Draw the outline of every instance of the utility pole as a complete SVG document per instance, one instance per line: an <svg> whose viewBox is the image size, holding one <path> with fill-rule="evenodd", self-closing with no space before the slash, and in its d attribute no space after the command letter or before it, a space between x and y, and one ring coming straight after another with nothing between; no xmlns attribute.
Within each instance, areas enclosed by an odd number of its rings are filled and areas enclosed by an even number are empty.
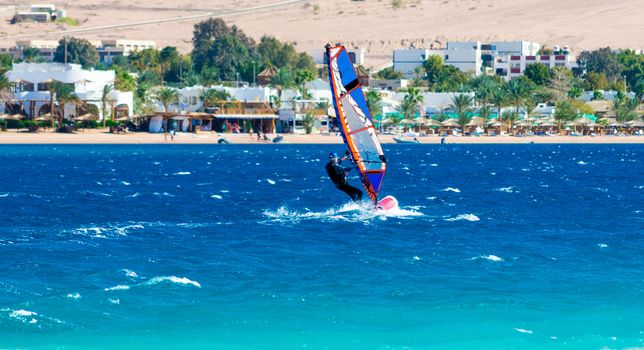
<svg viewBox="0 0 644 350"><path fill-rule="evenodd" d="M68 56L67 49L67 36L64 36L64 64L67 64L67 54Z"/></svg>

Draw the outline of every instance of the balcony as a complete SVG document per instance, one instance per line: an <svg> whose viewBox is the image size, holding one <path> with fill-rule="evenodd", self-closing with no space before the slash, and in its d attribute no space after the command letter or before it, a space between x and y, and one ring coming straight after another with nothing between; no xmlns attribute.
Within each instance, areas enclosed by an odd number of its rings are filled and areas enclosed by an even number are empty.
<svg viewBox="0 0 644 350"><path fill-rule="evenodd" d="M526 56L525 60L528 61L534 61L536 60L536 56Z"/></svg>
<svg viewBox="0 0 644 350"><path fill-rule="evenodd" d="M516 55L512 55L511 58L512 61L519 61L521 58L521 56Z"/></svg>
<svg viewBox="0 0 644 350"><path fill-rule="evenodd" d="M550 56L548 55L541 55L540 58L541 61L548 61L550 60Z"/></svg>
<svg viewBox="0 0 644 350"><path fill-rule="evenodd" d="M512 67L510 71L513 74L520 74L521 72L521 68L519 67Z"/></svg>
<svg viewBox="0 0 644 350"><path fill-rule="evenodd" d="M555 58L555 60L560 61L564 60L566 59L566 55L556 55Z"/></svg>

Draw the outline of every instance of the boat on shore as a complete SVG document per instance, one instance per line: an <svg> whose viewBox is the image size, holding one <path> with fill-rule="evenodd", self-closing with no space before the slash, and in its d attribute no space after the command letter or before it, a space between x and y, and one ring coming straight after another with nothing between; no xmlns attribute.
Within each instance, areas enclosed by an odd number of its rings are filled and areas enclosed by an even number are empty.
<svg viewBox="0 0 644 350"><path fill-rule="evenodd" d="M420 143L418 139L414 137L413 139L407 139L403 137L395 136L394 135L393 139L395 143L406 144L418 144Z"/></svg>

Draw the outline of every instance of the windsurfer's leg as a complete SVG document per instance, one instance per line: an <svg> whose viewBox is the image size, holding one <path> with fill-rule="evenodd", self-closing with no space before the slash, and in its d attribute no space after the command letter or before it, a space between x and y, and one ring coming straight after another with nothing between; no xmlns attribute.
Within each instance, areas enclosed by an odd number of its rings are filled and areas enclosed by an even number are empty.
<svg viewBox="0 0 644 350"><path fill-rule="evenodd" d="M347 183L343 183L345 184L339 184L337 188L349 195L353 201L360 201L362 198L362 191L357 188L352 186Z"/></svg>

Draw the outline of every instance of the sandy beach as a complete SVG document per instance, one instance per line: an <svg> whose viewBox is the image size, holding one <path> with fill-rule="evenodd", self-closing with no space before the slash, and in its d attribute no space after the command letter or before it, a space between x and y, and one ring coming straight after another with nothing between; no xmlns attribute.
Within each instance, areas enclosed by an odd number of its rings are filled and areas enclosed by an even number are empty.
<svg viewBox="0 0 644 350"><path fill-rule="evenodd" d="M256 137L245 134L227 134L205 132L199 133L179 133L173 140L169 134L157 134L144 132L123 134L112 134L103 129L93 129L70 134L47 132L32 133L11 131L0 133L0 144L216 144L219 139L224 138L232 144L274 144L266 141L257 141ZM609 144L644 144L644 137L636 136L531 136L524 137L502 136L459 137L449 136L445 138L448 144L522 144L526 143L545 144L563 144L586 143ZM304 135L290 134L283 134L285 144L342 144L341 136L318 134ZM418 138L421 144L439 144L442 138L436 136L426 136ZM390 144L395 143L392 135L379 135L382 144ZM271 139L277 135L267 135Z"/></svg>

